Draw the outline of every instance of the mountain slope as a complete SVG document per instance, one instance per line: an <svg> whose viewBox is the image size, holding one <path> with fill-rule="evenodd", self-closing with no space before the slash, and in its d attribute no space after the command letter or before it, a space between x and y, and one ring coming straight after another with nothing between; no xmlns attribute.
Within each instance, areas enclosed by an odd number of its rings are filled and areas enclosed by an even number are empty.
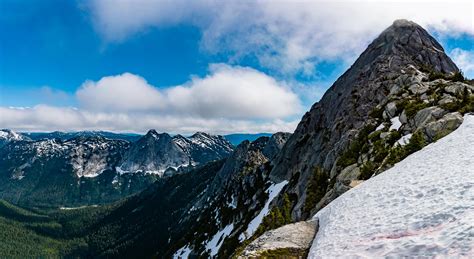
<svg viewBox="0 0 474 259"><path fill-rule="evenodd" d="M439 137L456 128L462 120L461 114L472 109L472 101L469 96L474 90L472 86L462 83L463 79L456 66L444 52L439 43L417 24L404 20L397 20L371 43L351 67L332 85L319 102L314 104L310 111L305 114L294 133L276 159L270 176L273 181L287 180L299 175L298 183L287 192L297 195L298 198L292 213L293 220L305 219L357 183L352 181L363 180L390 167L396 161L402 159L403 155L397 157L394 145L403 135L407 141L412 135L416 136L413 140L433 141L437 132L441 132ZM406 154L421 148L413 143Z"/></svg>
<svg viewBox="0 0 474 259"><path fill-rule="evenodd" d="M57 140L23 141L9 144L0 149L0 197L14 203L29 206L64 206L68 207L89 204L104 203L114 201L142 190L157 178L150 175L116 175L114 168L122 159L123 153L128 147L128 142L120 140L110 140L100 137L79 137L65 141Z"/></svg>
<svg viewBox="0 0 474 259"><path fill-rule="evenodd" d="M224 161L212 162L199 167L184 174L178 174L159 179L156 183L145 191L131 198L100 223L95 231L89 235L89 244L93 248L92 253L107 256L143 256L170 257L186 250L194 256L230 256L243 240L254 233L263 218L268 212L269 204L286 184L276 185L268 181L269 163L290 136L286 133L278 133L271 137L262 137L251 143L246 141L237 146L234 152ZM254 228L246 228L249 222L255 222Z"/></svg>
<svg viewBox="0 0 474 259"><path fill-rule="evenodd" d="M311 258L342 257L347 255L365 257L452 257L468 257L474 254L474 245L472 238L472 229L474 225L474 115L466 115L463 124L451 134L409 156L384 173L373 178L342 195L316 214L314 218L319 220L320 226L309 256Z"/></svg>

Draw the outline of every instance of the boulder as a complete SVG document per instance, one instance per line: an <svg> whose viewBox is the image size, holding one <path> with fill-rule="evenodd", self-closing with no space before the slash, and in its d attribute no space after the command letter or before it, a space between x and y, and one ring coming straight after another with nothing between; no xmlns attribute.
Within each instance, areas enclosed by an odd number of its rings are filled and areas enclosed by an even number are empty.
<svg viewBox="0 0 474 259"><path fill-rule="evenodd" d="M440 119L436 121L429 123L424 127L424 131L427 136L432 140L438 139L447 135L459 127L463 121L462 115L458 112L454 112L445 115Z"/></svg>
<svg viewBox="0 0 474 259"><path fill-rule="evenodd" d="M398 95L402 92L402 88L399 85L395 84L390 88L390 92L389 95Z"/></svg>
<svg viewBox="0 0 474 259"><path fill-rule="evenodd" d="M245 249L237 258L256 258L264 256L271 256L271 251L278 251L278 255L283 256L281 251L287 251L289 258L294 258L305 257L308 252L318 228L318 220L312 220L310 221L303 221L282 226L282 227L272 230L266 232L248 245Z"/></svg>
<svg viewBox="0 0 474 259"><path fill-rule="evenodd" d="M405 124L409 121L408 120L405 110L404 110L399 117L399 121L403 124Z"/></svg>
<svg viewBox="0 0 474 259"><path fill-rule="evenodd" d="M415 83L415 84L410 85L409 90L414 94L418 94L420 95L426 93L429 89L428 85L422 84Z"/></svg>
<svg viewBox="0 0 474 259"><path fill-rule="evenodd" d="M391 102L387 104L385 108L385 111L390 118L392 118L396 116L397 111L397 107L395 102Z"/></svg>
<svg viewBox="0 0 474 259"><path fill-rule="evenodd" d="M423 93L420 97L421 100L423 101L428 100L429 102L429 95L428 97L427 93Z"/></svg>
<svg viewBox="0 0 474 259"><path fill-rule="evenodd" d="M466 85L462 83L458 82L455 82L444 88L444 89L446 92L456 96L459 96L463 94L464 90L466 87Z"/></svg>
<svg viewBox="0 0 474 259"><path fill-rule="evenodd" d="M442 98L441 99L438 103L440 105L442 105L454 102L455 100L456 102L456 98L453 97L447 94L443 94Z"/></svg>
<svg viewBox="0 0 474 259"><path fill-rule="evenodd" d="M360 170L356 163L343 169L339 175L337 176L337 180L341 182L346 185L349 185L351 181L357 179L360 175Z"/></svg>
<svg viewBox="0 0 474 259"><path fill-rule="evenodd" d="M430 122L440 118L445 114L446 114L446 111L438 107L434 106L433 107L429 107L421 110L414 116L413 123L415 128L420 128Z"/></svg>

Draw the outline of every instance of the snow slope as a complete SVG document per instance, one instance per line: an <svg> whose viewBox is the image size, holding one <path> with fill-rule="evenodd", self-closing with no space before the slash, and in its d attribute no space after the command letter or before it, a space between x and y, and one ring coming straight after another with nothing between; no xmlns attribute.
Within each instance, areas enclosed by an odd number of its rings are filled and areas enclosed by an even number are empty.
<svg viewBox="0 0 474 259"><path fill-rule="evenodd" d="M314 216L320 220L320 227L310 250L309 258L367 257L372 258L388 257L397 258L407 256L411 257L474 258L474 115L466 115L463 123L456 131L406 158L387 171L361 184L342 195Z"/></svg>

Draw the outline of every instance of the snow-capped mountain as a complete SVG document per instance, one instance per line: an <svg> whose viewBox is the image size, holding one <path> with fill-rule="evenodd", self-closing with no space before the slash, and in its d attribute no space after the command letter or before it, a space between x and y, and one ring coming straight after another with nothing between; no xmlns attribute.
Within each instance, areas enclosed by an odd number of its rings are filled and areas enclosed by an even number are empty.
<svg viewBox="0 0 474 259"><path fill-rule="evenodd" d="M198 133L189 138L177 136L172 137L165 133L159 134L153 130L135 142L131 142L120 139L111 139L95 134L77 134L72 138L41 138L35 141L30 140L22 135L5 129L2 134L5 143L0 149L0 198L21 204L44 203L65 205L78 204L86 204L92 201L99 203L112 201L142 190L166 172L168 177L177 171L185 172L193 167L211 161L222 159L229 155L232 150L232 145L220 136L212 136L202 133ZM62 193L70 193L62 198ZM41 191L45 195L36 195Z"/></svg>
<svg viewBox="0 0 474 259"><path fill-rule="evenodd" d="M8 129L1 129L0 132L0 146L1 146L9 142L16 141L30 140L30 139L22 134L16 132Z"/></svg>
<svg viewBox="0 0 474 259"><path fill-rule="evenodd" d="M150 130L147 134L135 142L131 144L131 147L125 155L124 162L116 169L121 173L128 173L143 172L163 176L166 171L168 175L175 171L196 165L224 158L228 156L233 150L233 146L221 136L214 136L199 132L188 138L178 135L172 137L166 133L158 133L154 130Z"/></svg>
<svg viewBox="0 0 474 259"><path fill-rule="evenodd" d="M70 139L78 137L103 137L109 139L126 140L131 142L135 141L142 136L138 134L130 134L116 133L104 131L87 131L67 132L55 131L53 132L25 132L20 134L28 137L33 140L52 139L60 139L64 141Z"/></svg>

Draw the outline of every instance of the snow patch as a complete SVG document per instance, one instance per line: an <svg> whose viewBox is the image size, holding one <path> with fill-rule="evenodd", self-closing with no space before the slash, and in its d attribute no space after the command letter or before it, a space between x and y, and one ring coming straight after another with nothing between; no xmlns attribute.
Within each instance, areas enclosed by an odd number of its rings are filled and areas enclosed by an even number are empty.
<svg viewBox="0 0 474 259"><path fill-rule="evenodd" d="M451 134L409 156L387 171L368 180L343 194L317 213L314 218L319 220L319 229L309 253L309 258L338 258L342 257L385 258L417 257L470 258L474 255L473 231L474 227L474 115L466 115L463 124Z"/></svg>
<svg viewBox="0 0 474 259"><path fill-rule="evenodd" d="M241 242L248 238L252 236L259 226L263 220L263 219L269 212L269 206L275 197L277 197L285 185L286 186L289 182L285 180L277 184L272 184L266 191L266 192L269 196L269 197L260 213L250 222L247 228L248 229L241 234L240 233L239 239Z"/></svg>
<svg viewBox="0 0 474 259"><path fill-rule="evenodd" d="M206 250L210 250L210 253L211 257L216 256L218 252L226 237L229 236L232 231L234 227L233 223L232 223L228 225L223 229L219 231L212 237L210 241L207 242L205 246Z"/></svg>
<svg viewBox="0 0 474 259"><path fill-rule="evenodd" d="M410 140L412 136L411 132L410 134L405 135L400 138L396 143L401 146L403 146L409 143Z"/></svg>
<svg viewBox="0 0 474 259"><path fill-rule="evenodd" d="M385 127L384 123L381 123L375 130L375 131L379 131L385 128Z"/></svg>
<svg viewBox="0 0 474 259"><path fill-rule="evenodd" d="M399 116L392 118L391 121L391 127L390 125L389 131L394 130L398 130L401 126L402 125L399 119Z"/></svg>
<svg viewBox="0 0 474 259"><path fill-rule="evenodd" d="M190 254L192 251L193 250L189 248L188 245L186 245L184 246L178 250L173 254L173 259L181 259L188 258Z"/></svg>
<svg viewBox="0 0 474 259"><path fill-rule="evenodd" d="M232 202L228 203L228 207L231 208L236 209L237 207L237 203L238 201L234 196L233 194L231 197L231 201Z"/></svg>
<svg viewBox="0 0 474 259"><path fill-rule="evenodd" d="M73 207L60 207L60 210L75 210L82 209L90 207L94 207L92 208L98 207L98 205L83 205L85 206Z"/></svg>

